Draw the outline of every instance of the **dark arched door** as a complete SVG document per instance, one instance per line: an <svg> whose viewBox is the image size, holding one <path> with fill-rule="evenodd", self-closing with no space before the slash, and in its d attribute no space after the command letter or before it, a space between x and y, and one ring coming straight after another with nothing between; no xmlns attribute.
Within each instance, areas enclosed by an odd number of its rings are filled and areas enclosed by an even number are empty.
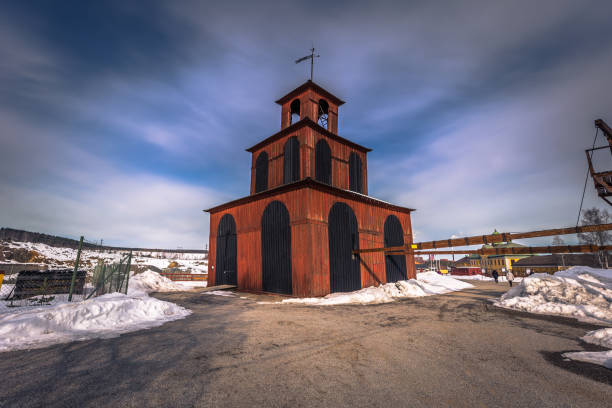
<svg viewBox="0 0 612 408"><path fill-rule="evenodd" d="M320 139L317 143L315 147L315 179L321 182L331 185L331 151L329 146L324 139Z"/></svg>
<svg viewBox="0 0 612 408"><path fill-rule="evenodd" d="M406 259L405 255L385 255L386 276L387 282L396 282L400 280L406 280L407 276L406 267ZM384 247L404 246L403 230L399 219L393 215L389 215L386 220L384 226Z"/></svg>
<svg viewBox="0 0 612 408"><path fill-rule="evenodd" d="M229 214L225 214L221 219L218 226L217 237L216 260L215 285L221 285L225 284L232 285L237 285L237 246L236 225L233 216Z"/></svg>
<svg viewBox="0 0 612 408"><path fill-rule="evenodd" d="M360 158L355 152L351 152L349 159L349 189L359 193L363 193L363 180L362 163Z"/></svg>
<svg viewBox="0 0 612 408"><path fill-rule="evenodd" d="M255 189L255 193L261 192L267 190L268 182L268 155L265 151L260 153L256 160Z"/></svg>
<svg viewBox="0 0 612 408"><path fill-rule="evenodd" d="M347 204L338 202L332 206L329 214L328 223L329 249L330 281L330 292L347 292L357 290L361 288L360 261L358 256L353 254L353 250L359 248L359 238L357 220L352 210Z"/></svg>
<svg viewBox="0 0 612 408"><path fill-rule="evenodd" d="M285 184L293 182L298 181L300 177L300 169L299 146L299 142L297 137L293 136L287 140L284 146L284 170L283 183Z"/></svg>
<svg viewBox="0 0 612 408"><path fill-rule="evenodd" d="M289 212L283 203L279 201L273 201L268 205L264 211L261 222L262 264L262 291L288 294L292 293L291 243L291 233Z"/></svg>

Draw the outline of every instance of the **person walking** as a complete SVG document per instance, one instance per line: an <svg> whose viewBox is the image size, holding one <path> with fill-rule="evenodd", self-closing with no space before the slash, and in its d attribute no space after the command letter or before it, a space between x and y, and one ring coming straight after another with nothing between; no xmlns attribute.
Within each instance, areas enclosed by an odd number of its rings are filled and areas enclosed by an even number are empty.
<svg viewBox="0 0 612 408"><path fill-rule="evenodd" d="M514 278L514 276L513 274L509 269L506 274L506 277L510 287L512 287Z"/></svg>
<svg viewBox="0 0 612 408"><path fill-rule="evenodd" d="M495 281L495 283L498 283L498 279L499 275L497 271L495 270L493 270L492 275Z"/></svg>

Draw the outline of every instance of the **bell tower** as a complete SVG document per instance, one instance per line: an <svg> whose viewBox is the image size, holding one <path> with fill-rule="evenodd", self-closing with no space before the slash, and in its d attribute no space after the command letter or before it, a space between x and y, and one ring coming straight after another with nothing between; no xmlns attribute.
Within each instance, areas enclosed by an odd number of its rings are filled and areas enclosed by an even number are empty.
<svg viewBox="0 0 612 408"><path fill-rule="evenodd" d="M281 130L286 128L305 118L308 118L331 133L338 134L338 107L346 103L313 82L309 80L305 83L280 99L275 102L281 106Z"/></svg>
<svg viewBox="0 0 612 408"><path fill-rule="evenodd" d="M315 83L310 79L275 102L281 106L281 130L247 150L252 153L251 180L251 194L257 194L287 184L308 178L339 188L363 194L368 194L367 177L367 154L371 149L359 145L338 135L338 108L345 102Z"/></svg>
<svg viewBox="0 0 612 408"><path fill-rule="evenodd" d="M281 130L245 150L251 153L251 190L249 195L208 209L210 221L209 281L215 285L230 284L240 289L306 296L323 296L331 292L350 291L384 283L416 277L412 255L389 255L379 252L355 256L353 250L361 248L408 245L412 243L410 209L379 200L368 195L367 156L370 149L338 135L338 108L345 102L309 80L276 101L281 107Z"/></svg>

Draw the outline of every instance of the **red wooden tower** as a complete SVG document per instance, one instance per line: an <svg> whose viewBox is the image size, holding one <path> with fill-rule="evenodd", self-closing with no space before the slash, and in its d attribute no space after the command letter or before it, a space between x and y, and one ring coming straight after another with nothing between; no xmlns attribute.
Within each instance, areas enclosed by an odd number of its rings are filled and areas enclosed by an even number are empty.
<svg viewBox="0 0 612 408"><path fill-rule="evenodd" d="M412 243L410 209L394 205L368 196L367 169L367 153L372 150L338 136L338 109L344 102L310 80L277 101L281 108L281 130L247 150L252 156L250 195L206 210L210 215L209 283L214 284L235 284L240 289L281 293L299 296L322 296L332 292L357 290L364 287L416 277L412 255L385 255L381 252L353 255L353 249L408 244Z"/></svg>

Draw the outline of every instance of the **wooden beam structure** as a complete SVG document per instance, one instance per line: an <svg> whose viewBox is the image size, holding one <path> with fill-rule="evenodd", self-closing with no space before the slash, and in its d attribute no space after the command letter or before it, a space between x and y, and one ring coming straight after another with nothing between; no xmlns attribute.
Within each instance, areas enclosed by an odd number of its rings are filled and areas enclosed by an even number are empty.
<svg viewBox="0 0 612 408"><path fill-rule="evenodd" d="M594 183L594 185L599 197L612 206L612 202L607 197L612 196L612 172L608 171L604 172L596 172L592 162L593 152L597 150L609 148L612 154L612 129L608 126L606 122L601 119L597 119L595 122L595 126L604 133L609 145L610 146L603 146L586 150L585 151L587 158L589 172Z"/></svg>
<svg viewBox="0 0 612 408"><path fill-rule="evenodd" d="M412 250L423 250L466 246L507 242L512 240L551 236L603 231L612 230L612 223L604 224L570 227L535 231L518 233L501 233L475 236L451 239L416 243L404 246L384 247L361 249L355 250L352 252L357 253L386 252Z"/></svg>
<svg viewBox="0 0 612 408"><path fill-rule="evenodd" d="M494 248L489 248L470 250L452 250L430 251L417 251L410 249L399 251L390 251L385 253L388 255L401 255L405 254L424 255L431 255L444 254L442 255L455 254L502 255L523 254L559 253L593 253L601 251L612 251L612 246L578 245L564 245L562 246L546 246L524 247Z"/></svg>
<svg viewBox="0 0 612 408"><path fill-rule="evenodd" d="M605 134L607 139L610 141L612 140L612 129L608 126L606 122L601 119L597 119L596 121L595 119L595 126L601 130Z"/></svg>

